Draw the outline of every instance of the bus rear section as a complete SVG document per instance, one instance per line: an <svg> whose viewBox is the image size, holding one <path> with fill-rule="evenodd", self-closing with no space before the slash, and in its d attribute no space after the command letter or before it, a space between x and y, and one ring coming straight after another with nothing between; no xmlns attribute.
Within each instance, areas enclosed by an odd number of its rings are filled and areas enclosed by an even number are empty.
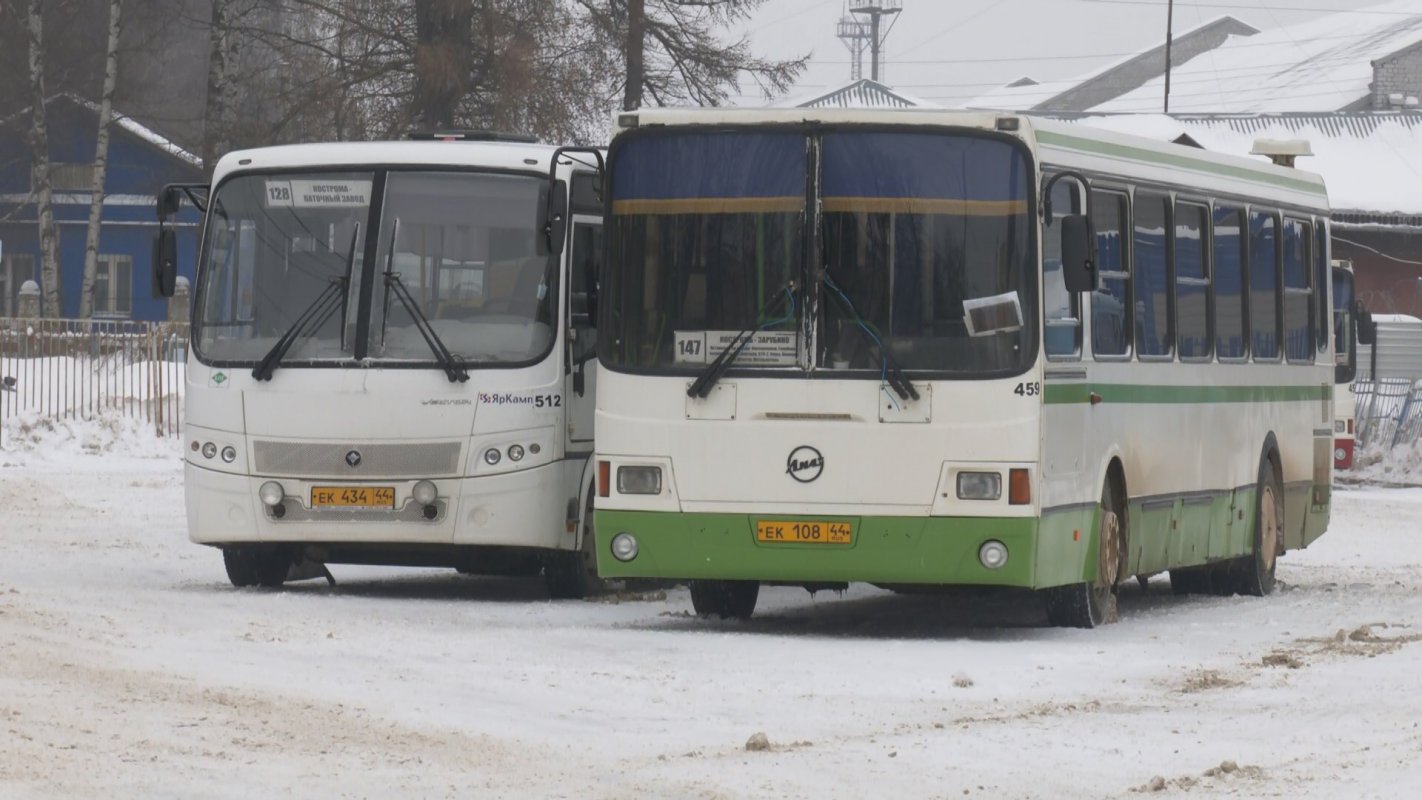
<svg viewBox="0 0 1422 800"><path fill-rule="evenodd" d="M544 575L555 596L579 596L596 585L583 546L591 479L587 458L592 448L591 326L587 313L574 315L587 278L570 276L569 264L595 261L601 220L597 201L569 200L568 182L596 180L593 172L551 165L555 148L523 144L455 141L281 147L235 153L220 161L210 193L196 294L185 412L185 485L190 539L220 548L232 584L277 586L288 579L320 576L327 562L450 567L473 573ZM550 207L566 240L549 236Z"/></svg>

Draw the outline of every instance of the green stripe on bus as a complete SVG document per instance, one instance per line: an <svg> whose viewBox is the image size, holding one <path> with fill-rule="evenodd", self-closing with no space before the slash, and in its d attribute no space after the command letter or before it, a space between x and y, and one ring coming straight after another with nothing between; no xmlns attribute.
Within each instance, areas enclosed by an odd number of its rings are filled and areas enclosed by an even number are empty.
<svg viewBox="0 0 1422 800"><path fill-rule="evenodd" d="M1324 400L1331 397L1332 386L1180 386L1086 383L1051 385L1044 386L1043 402L1049 404L1089 403L1091 393L1095 392L1105 403L1164 404L1245 403Z"/></svg>
<svg viewBox="0 0 1422 800"><path fill-rule="evenodd" d="M1045 131L1037 131L1037 138L1039 143L1071 150L1204 172L1297 190L1321 197L1326 197L1326 189L1317 182L1201 160L1182 155L1156 152L1152 150Z"/></svg>

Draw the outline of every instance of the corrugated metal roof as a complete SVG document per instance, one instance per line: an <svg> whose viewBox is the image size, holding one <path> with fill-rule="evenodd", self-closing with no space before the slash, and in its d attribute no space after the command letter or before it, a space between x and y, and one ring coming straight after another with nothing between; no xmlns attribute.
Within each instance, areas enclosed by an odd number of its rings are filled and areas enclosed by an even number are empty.
<svg viewBox="0 0 1422 800"><path fill-rule="evenodd" d="M1239 133L1256 134L1281 127L1296 132L1311 128L1329 137L1348 136L1363 138L1371 136L1382 123L1391 123L1414 129L1422 126L1422 112L1331 112L1313 113L1305 112L1243 115L1171 115L1177 119L1207 126L1223 126Z"/></svg>
<svg viewBox="0 0 1422 800"><path fill-rule="evenodd" d="M792 103L793 107L812 108L900 108L933 107L932 104L894 92L889 87L869 79L862 79L813 98Z"/></svg>

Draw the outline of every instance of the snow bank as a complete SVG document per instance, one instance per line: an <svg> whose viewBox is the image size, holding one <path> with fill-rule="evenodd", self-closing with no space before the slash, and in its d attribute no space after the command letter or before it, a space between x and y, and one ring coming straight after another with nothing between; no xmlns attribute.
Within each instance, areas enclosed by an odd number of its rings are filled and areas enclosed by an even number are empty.
<svg viewBox="0 0 1422 800"><path fill-rule="evenodd" d="M176 437L158 435L153 422L113 412L105 412L92 419L58 418L30 411L7 417L0 426L0 447L8 458L18 454L27 460L60 461L86 456L112 454L141 458L181 458L181 440Z"/></svg>
<svg viewBox="0 0 1422 800"><path fill-rule="evenodd" d="M1403 485L1422 486L1422 439L1413 442L1401 444L1394 448L1372 447L1357 452L1353 470L1343 474L1349 482L1383 485Z"/></svg>

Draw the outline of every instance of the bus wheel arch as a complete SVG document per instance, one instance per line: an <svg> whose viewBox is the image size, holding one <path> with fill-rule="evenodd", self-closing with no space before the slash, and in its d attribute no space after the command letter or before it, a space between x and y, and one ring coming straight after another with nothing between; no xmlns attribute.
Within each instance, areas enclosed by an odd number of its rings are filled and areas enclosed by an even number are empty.
<svg viewBox="0 0 1422 800"><path fill-rule="evenodd" d="M1286 527L1282 464L1276 437L1272 432L1266 437L1261 453L1256 480L1250 553L1232 563L1227 582L1233 593L1261 597L1272 593L1276 585L1277 558L1285 552L1285 531Z"/></svg>
<svg viewBox="0 0 1422 800"><path fill-rule="evenodd" d="M1128 577L1129 530L1127 510L1128 506L1124 470L1119 459L1113 457L1103 477L1097 529L1094 533L1096 566L1094 579L1045 590L1046 611L1050 624L1060 627L1093 628L1117 621L1117 594L1120 583Z"/></svg>
<svg viewBox="0 0 1422 800"><path fill-rule="evenodd" d="M546 557L544 568L545 583L550 596L556 599L580 599L602 592L606 583L599 578L596 567L596 541L593 512L595 491L589 490L585 497L582 514L580 514L575 549L550 552Z"/></svg>

